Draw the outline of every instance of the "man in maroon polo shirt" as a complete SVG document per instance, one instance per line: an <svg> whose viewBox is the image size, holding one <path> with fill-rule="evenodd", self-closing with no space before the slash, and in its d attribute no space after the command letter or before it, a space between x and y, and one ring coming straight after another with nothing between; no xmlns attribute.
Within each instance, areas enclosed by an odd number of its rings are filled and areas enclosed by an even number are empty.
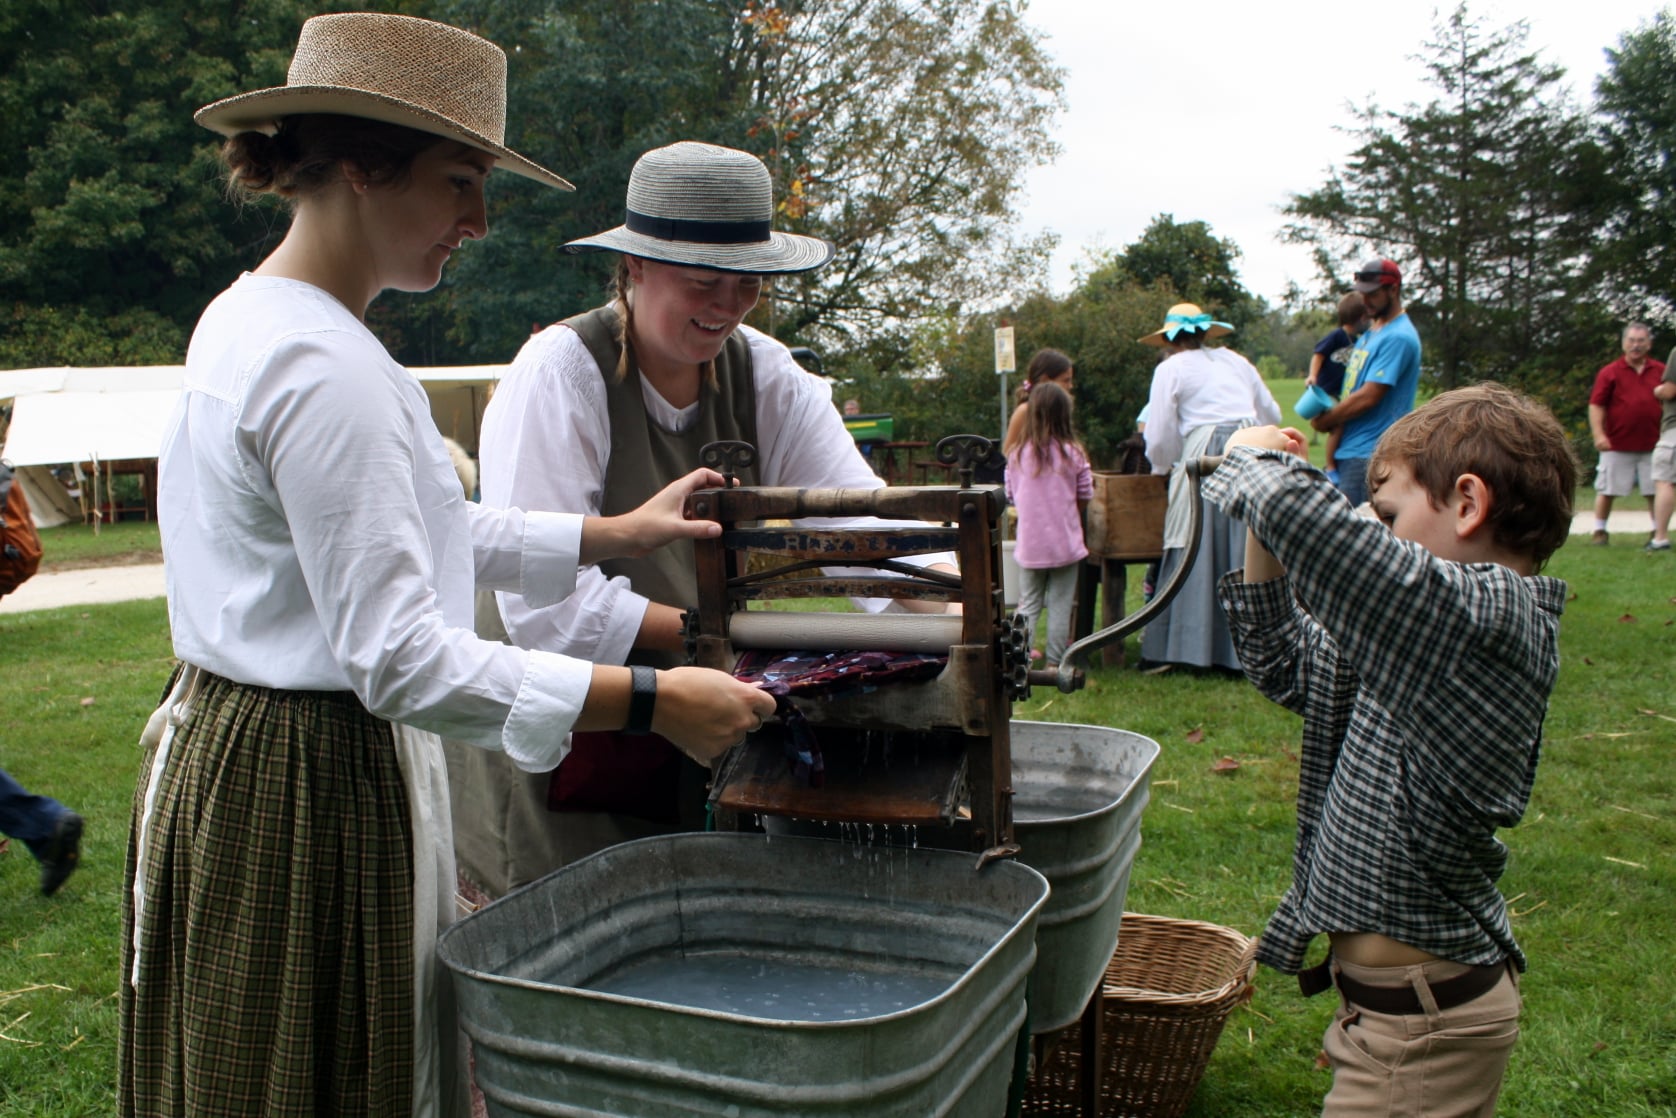
<svg viewBox="0 0 1676 1118"><path fill-rule="evenodd" d="M1595 522L1591 543L1608 545L1607 522L1615 497L1628 495L1633 485L1647 498L1653 497L1652 452L1660 434L1661 403L1653 392L1663 378L1665 364L1650 357L1651 333L1649 326L1634 321L1625 327L1622 337L1623 357L1599 370L1590 397L1588 413L1593 442L1600 454L1596 477Z"/></svg>

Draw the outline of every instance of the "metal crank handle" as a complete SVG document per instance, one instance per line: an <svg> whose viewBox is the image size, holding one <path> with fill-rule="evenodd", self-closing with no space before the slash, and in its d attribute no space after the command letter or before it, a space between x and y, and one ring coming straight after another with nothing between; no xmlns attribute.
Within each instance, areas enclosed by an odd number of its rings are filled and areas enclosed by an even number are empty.
<svg viewBox="0 0 1676 1118"><path fill-rule="evenodd" d="M1070 692L1078 687L1082 669L1091 653L1143 627L1161 613L1181 590L1196 560L1203 528L1203 503L1200 487L1201 478L1217 469L1223 461L1223 456L1201 456L1183 462L1189 485L1189 535L1182 559L1166 584L1158 590L1151 601L1129 616L1072 644L1066 651L1059 666L1056 684L1061 691Z"/></svg>

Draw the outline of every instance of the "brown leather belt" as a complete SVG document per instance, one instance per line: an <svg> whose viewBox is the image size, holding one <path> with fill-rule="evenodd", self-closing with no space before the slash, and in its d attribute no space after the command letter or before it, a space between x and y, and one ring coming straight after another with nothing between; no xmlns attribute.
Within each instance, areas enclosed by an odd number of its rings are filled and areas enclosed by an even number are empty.
<svg viewBox="0 0 1676 1118"><path fill-rule="evenodd" d="M1335 984L1347 1001L1361 1008L1390 1015L1412 1015L1427 1012L1413 986L1388 987L1367 985L1341 973L1330 976L1330 960L1299 974L1300 988L1309 996ZM1477 965L1455 977L1428 983L1434 1002L1440 1011L1466 1004L1486 994L1499 983L1509 964Z"/></svg>

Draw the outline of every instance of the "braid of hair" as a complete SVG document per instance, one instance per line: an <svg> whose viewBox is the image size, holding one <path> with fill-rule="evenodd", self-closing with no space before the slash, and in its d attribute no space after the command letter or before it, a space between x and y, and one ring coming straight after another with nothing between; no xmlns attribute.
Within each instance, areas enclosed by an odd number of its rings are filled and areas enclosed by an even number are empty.
<svg viewBox="0 0 1676 1118"><path fill-rule="evenodd" d="M619 356L615 373L619 382L626 377L630 363L632 304L630 297L631 285L626 255L619 259L613 279L613 286L616 300L621 306L618 325L617 338L619 345Z"/></svg>

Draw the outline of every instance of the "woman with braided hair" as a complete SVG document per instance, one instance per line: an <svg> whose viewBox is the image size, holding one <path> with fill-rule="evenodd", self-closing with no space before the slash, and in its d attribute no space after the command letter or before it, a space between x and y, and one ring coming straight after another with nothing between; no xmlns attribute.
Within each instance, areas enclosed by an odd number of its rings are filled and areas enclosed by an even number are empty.
<svg viewBox="0 0 1676 1118"><path fill-rule="evenodd" d="M608 515L692 469L705 443L737 439L757 448L756 464L739 472L743 485L870 489L884 485L861 456L823 380L799 368L785 345L743 323L761 295L765 276L813 270L829 261L834 248L817 238L775 232L771 179L762 161L744 151L685 141L645 153L632 168L624 225L566 245L571 252L620 252L611 302L530 337L502 379L485 415L480 448L484 499L550 510ZM480 751L450 749L449 762L462 886L492 897L606 846L646 835L703 828L705 772L653 738L580 737L552 776L521 773ZM499 595L498 611L479 610L480 633L503 623L512 643L614 663L682 663L681 613L697 604L691 544L677 542L638 559L605 562L580 573L576 593L558 606L536 609L514 595Z"/></svg>

